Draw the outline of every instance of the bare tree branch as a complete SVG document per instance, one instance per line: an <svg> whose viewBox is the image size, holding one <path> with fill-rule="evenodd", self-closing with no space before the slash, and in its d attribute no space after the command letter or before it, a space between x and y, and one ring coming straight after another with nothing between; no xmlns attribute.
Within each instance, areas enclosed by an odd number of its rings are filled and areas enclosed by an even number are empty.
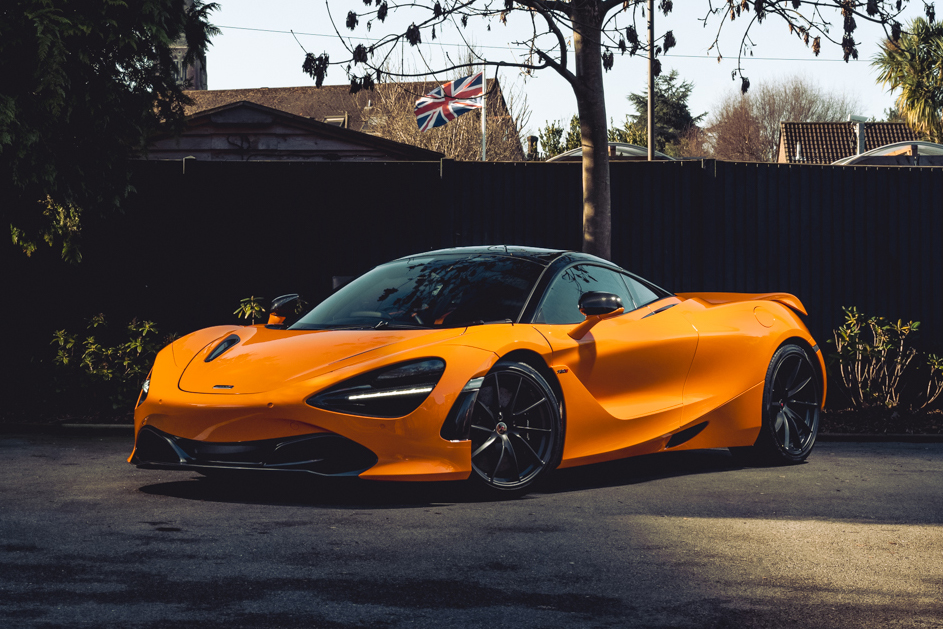
<svg viewBox="0 0 943 629"><path fill-rule="evenodd" d="M405 12L414 19L406 29L393 29L369 45L345 39L331 16L333 26L351 57L342 61L306 54L304 69L320 86L329 68L341 66L351 83L351 90L371 89L385 78L415 78L483 66L520 69L527 75L550 67L570 84L576 99L584 151L584 250L607 258L609 254L610 183L608 174L607 135L603 75L614 66L615 50L632 55L653 45L657 56L675 45L674 34L662 33L651 45L640 40L636 26L637 14L645 9L643 0L369 0L364 0L364 12L347 11L345 26L351 30L384 22L391 11ZM699 20L705 25L716 20L717 30L709 51L716 49L720 59L720 39L726 25L742 16L747 22L739 43L737 66L731 76L741 78L741 91L745 93L750 85L743 66L756 45L751 38L752 29L774 17L798 36L818 56L823 40L841 46L846 61L858 55L854 34L860 21L880 24L896 42L902 29L897 20L909 0L706 0L707 12ZM505 25L517 16L528 19L530 28L518 44L526 47L528 52L512 59L487 59L483 54L457 64L446 54L447 62L434 68L421 56L428 67L425 71L387 70L394 48L407 45L421 53L421 46L443 36L446 28L461 33L473 19L490 27L496 19ZM659 0L656 8L665 15L672 10L673 0ZM833 25L826 13L841 25L841 37L831 31ZM631 18L631 25L620 28L622 14ZM935 10L926 0L921 0L929 16Z"/></svg>

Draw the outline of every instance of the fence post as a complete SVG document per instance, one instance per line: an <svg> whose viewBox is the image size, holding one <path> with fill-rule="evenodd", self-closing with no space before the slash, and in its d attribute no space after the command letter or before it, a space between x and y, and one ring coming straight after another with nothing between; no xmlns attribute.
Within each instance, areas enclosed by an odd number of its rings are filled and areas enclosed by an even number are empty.
<svg viewBox="0 0 943 629"><path fill-rule="evenodd" d="M440 216L438 217L440 222L440 248L450 248L456 246L455 216L455 207L453 203L449 202L441 202L433 205L440 208ZM450 184L455 184L454 179L456 176L454 159L442 158L440 161L440 189L443 193L439 197L440 201L445 196L444 191L450 189Z"/></svg>

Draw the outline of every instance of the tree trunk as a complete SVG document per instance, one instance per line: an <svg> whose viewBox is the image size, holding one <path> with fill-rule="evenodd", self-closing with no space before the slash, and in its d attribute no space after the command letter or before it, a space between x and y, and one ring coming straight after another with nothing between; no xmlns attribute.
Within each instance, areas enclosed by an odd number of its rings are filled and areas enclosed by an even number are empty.
<svg viewBox="0 0 943 629"><path fill-rule="evenodd" d="M607 126L600 41L602 16L599 10L598 0L578 0L574 4L574 45L576 76L576 84L574 88L581 127L583 177L583 251L609 260L611 256L611 202Z"/></svg>

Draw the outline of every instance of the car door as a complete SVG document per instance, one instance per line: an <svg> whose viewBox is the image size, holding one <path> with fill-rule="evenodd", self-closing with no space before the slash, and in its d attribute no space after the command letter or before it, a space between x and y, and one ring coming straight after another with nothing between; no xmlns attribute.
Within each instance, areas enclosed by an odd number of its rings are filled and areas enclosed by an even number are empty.
<svg viewBox="0 0 943 629"><path fill-rule="evenodd" d="M567 268L550 283L534 316L535 326L547 339L553 351L552 358L555 369L567 369L573 373L582 385L608 414L620 421L666 413L675 419L666 419L670 423L680 423L683 386L697 346L697 332L683 315L677 298L657 295L630 277L606 267L584 264ZM612 292L622 299L626 313L600 322L581 339L573 339L567 334L585 318L578 310L579 296L590 291ZM653 298L653 303L639 306L638 300Z"/></svg>

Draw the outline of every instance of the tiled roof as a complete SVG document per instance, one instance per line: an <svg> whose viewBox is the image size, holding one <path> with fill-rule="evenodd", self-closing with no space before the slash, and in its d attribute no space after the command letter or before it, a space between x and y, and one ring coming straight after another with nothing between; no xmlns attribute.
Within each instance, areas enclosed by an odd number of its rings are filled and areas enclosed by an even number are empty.
<svg viewBox="0 0 943 629"><path fill-rule="evenodd" d="M340 127L248 101L237 101L188 115L188 128L179 137L167 134L154 138L148 153L148 158L163 159L180 159L189 154L200 160L238 159L243 161L252 160L291 160L295 161L316 160L378 161L383 160L438 161L443 157L442 153ZM216 143L216 137L224 140Z"/></svg>
<svg viewBox="0 0 943 629"><path fill-rule="evenodd" d="M185 112L190 115L238 101L246 101L322 122L329 116L347 113L349 118L348 128L359 131L363 125L361 113L371 97L370 92L363 91L350 95L348 85L318 87L313 86L278 88L256 88L250 89L185 91L186 95L193 100L194 104L186 107Z"/></svg>
<svg viewBox="0 0 943 629"><path fill-rule="evenodd" d="M357 131L364 131L363 109L376 98L371 90L350 94L350 85L325 85L319 88L315 86L221 90L194 90L184 92L195 104L185 107L185 114L190 115L238 101L246 101L324 122L327 117L348 114L348 128ZM414 92L417 99L441 84L434 82L395 83L398 88ZM489 104L494 97L499 98L499 108L506 109L499 82L489 78ZM394 84L375 85L376 90L390 89Z"/></svg>
<svg viewBox="0 0 943 629"><path fill-rule="evenodd" d="M865 151L871 150L886 145L904 141L913 141L919 139L916 133L905 123L864 123L866 142Z"/></svg>
<svg viewBox="0 0 943 629"><path fill-rule="evenodd" d="M854 122L817 123L813 122L782 122L781 126L779 158L779 162L814 164L830 164L837 160L857 153L857 142ZM865 151L896 142L917 140L917 135L904 123L879 123L862 123L865 127ZM797 142L801 147L801 160L796 160Z"/></svg>

